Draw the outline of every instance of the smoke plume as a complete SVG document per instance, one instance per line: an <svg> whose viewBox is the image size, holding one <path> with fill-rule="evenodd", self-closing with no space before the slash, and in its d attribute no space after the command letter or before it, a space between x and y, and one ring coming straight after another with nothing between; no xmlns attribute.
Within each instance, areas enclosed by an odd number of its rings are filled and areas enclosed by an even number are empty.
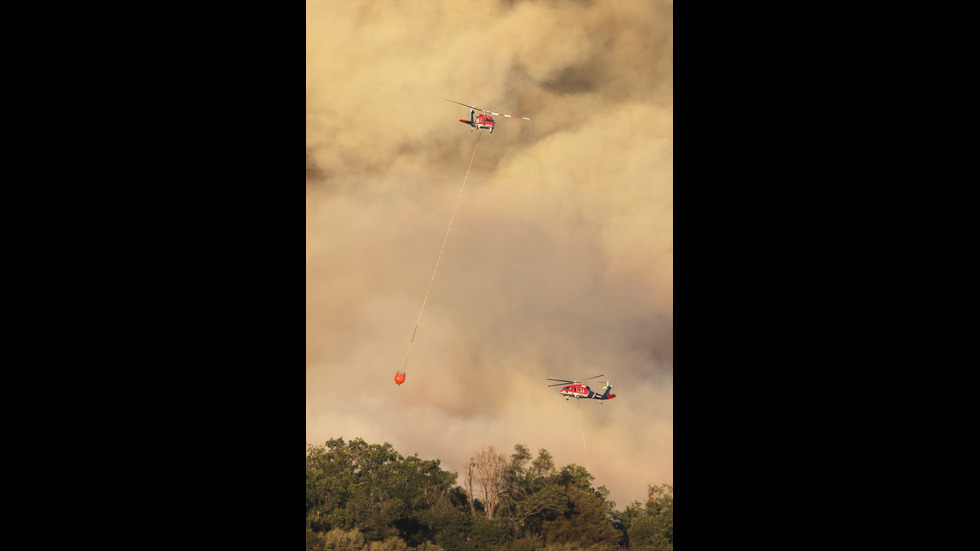
<svg viewBox="0 0 980 551"><path fill-rule="evenodd" d="M620 508L645 497L648 484L673 483L672 1L437 1L427 2L307 0L306 27L307 442L318 444L337 436L392 443L401 454L441 459L443 468L460 474L468 455L488 445L508 455L518 443L551 452L557 465L586 465ZM617 398L608 402L563 400L545 378L583 379L597 374L593 391L609 381ZM445 98L530 120L497 117L494 133L474 131L456 120L469 117L469 110ZM477 152L416 333L416 323L474 147ZM404 366L408 379L399 387L391 379ZM588 445L583 449L579 407Z"/></svg>

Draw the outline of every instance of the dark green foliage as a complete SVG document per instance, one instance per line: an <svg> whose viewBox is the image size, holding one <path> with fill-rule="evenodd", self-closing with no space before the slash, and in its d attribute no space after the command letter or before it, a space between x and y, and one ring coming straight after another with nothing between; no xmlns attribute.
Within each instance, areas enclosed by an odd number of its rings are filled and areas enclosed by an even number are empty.
<svg viewBox="0 0 980 551"><path fill-rule="evenodd" d="M488 520L479 499L470 504L466 491L455 484L458 475L441 470L439 460L422 460L418 456L402 457L390 444L376 445L357 439L348 442L336 438L321 446L307 445L307 551L325 549L405 550L409 549L527 551L542 549L613 549L625 547L672 551L672 486L650 486L648 503L634 502L623 511L616 511L605 487L593 488L594 477L583 467L572 464L557 470L549 453L542 448L535 459L526 446L518 444L503 471L503 480L493 518Z"/></svg>
<svg viewBox="0 0 980 551"><path fill-rule="evenodd" d="M651 546L659 551L672 550L673 536L673 510L672 485L664 484L660 486L648 486L649 496L646 506L646 517L638 520L642 534L640 539L634 540L631 531L630 542L636 541L639 545L646 545Z"/></svg>
<svg viewBox="0 0 980 551"><path fill-rule="evenodd" d="M645 506L635 501L617 516L620 530L626 534L629 547L633 549L643 549L649 551L672 551L673 535L673 514L672 485L664 484L660 486L648 486L648 500Z"/></svg>
<svg viewBox="0 0 980 551"><path fill-rule="evenodd" d="M471 540L479 543L479 549L494 549L501 545L505 544L512 539L513 532L510 523L505 520L499 519L495 519L489 520L484 517L477 517L472 525L470 537Z"/></svg>
<svg viewBox="0 0 980 551"><path fill-rule="evenodd" d="M555 480L560 484L567 487L575 487L584 490L589 490L594 477L583 467L573 464L562 467Z"/></svg>
<svg viewBox="0 0 980 551"><path fill-rule="evenodd" d="M455 474L441 471L438 460L426 461L414 456L403 458L389 445L369 445L359 438L347 443L340 439L327 441L326 447L307 446L307 527L313 531L324 532L334 529L359 530L367 541L378 541L397 536L416 545L433 535L423 513L436 508L441 500L451 500Z"/></svg>
<svg viewBox="0 0 980 551"><path fill-rule="evenodd" d="M326 532L315 532L307 531L307 551L322 551L331 550L354 551L408 551L410 547L404 541L397 537L389 537L382 541L366 541L362 534L357 530L346 531L337 529ZM436 546L427 544L423 547L428 551L446 551Z"/></svg>
<svg viewBox="0 0 980 551"><path fill-rule="evenodd" d="M476 520L485 517L472 515L468 510L460 508L445 513L431 520L431 524L434 534L433 542L448 550L457 550L476 549L476 542L471 541L472 527Z"/></svg>
<svg viewBox="0 0 980 551"><path fill-rule="evenodd" d="M600 497L593 491L571 486L567 488L568 506L562 514L556 515L554 519L545 521L540 529L546 544L561 543L571 543L583 545L591 549L611 549L617 547L623 535L613 527Z"/></svg>

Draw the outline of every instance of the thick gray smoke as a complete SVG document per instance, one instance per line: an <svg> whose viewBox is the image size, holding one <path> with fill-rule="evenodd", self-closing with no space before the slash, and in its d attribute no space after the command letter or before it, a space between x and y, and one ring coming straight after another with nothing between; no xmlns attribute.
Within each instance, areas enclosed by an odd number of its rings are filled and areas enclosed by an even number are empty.
<svg viewBox="0 0 980 551"><path fill-rule="evenodd" d="M339 436L391 443L401 454L442 459L444 468L459 473L468 455L489 444L508 454L516 443L550 451L557 463L588 466L620 508L645 496L647 484L673 483L672 3L663 1L342 2L307 0L307 368L307 442L318 443ZM532 120L498 118L493 135L483 132L411 351L404 386L391 380L402 365L479 133L456 121L470 112L445 98ZM544 378L581 379L602 373L614 389L616 400L581 402L587 445L585 452L576 402L564 402Z"/></svg>

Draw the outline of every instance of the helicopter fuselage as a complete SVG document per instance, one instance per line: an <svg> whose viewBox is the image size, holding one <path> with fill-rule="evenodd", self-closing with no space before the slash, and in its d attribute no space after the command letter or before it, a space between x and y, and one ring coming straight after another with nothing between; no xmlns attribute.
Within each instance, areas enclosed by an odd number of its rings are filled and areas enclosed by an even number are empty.
<svg viewBox="0 0 980 551"><path fill-rule="evenodd" d="M616 394L608 394L612 387L608 385L601 394L591 390L589 386L582 384L571 384L561 388L559 392L566 400L571 398L582 399L588 399L605 400L615 398Z"/></svg>
<svg viewBox="0 0 980 551"><path fill-rule="evenodd" d="M474 112L471 110L471 117L469 120L465 119L459 119L459 122L467 124L471 126L475 129L489 129L491 134L492 134L495 124L494 119L488 115L482 114L476 115L474 119Z"/></svg>

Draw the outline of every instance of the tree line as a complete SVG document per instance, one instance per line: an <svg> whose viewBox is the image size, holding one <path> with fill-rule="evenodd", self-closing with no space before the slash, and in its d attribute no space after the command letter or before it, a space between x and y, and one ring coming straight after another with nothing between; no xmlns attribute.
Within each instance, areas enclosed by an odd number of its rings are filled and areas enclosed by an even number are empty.
<svg viewBox="0 0 980 551"><path fill-rule="evenodd" d="M400 456L389 443L372 445L359 438L346 442L341 437L319 445L306 444L306 497L307 549L361 549L370 551L424 549L433 551L478 550L512 551L593 549L606 550L626 548L650 551L673 551L672 485L648 485L647 503L635 502L617 511L605 486L593 487L594 477L584 468L573 463L557 469L550 454L542 448L534 458L527 447L518 443L509 457L489 447L474 452L464 468L462 485L457 485L457 474L440 469L440 461Z"/></svg>

